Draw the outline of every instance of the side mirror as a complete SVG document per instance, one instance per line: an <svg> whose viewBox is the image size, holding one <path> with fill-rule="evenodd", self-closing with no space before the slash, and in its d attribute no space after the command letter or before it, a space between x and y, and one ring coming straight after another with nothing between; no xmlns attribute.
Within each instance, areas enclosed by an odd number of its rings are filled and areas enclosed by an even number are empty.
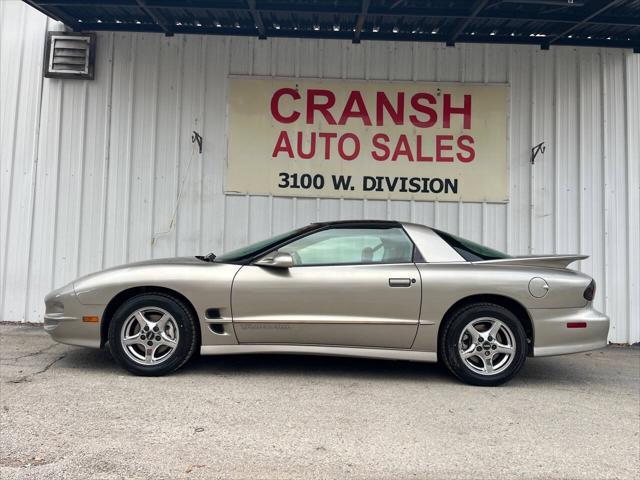
<svg viewBox="0 0 640 480"><path fill-rule="evenodd" d="M255 265L261 266L287 269L294 266L293 257L288 253L276 252L275 254L264 257L256 262L255 261Z"/></svg>

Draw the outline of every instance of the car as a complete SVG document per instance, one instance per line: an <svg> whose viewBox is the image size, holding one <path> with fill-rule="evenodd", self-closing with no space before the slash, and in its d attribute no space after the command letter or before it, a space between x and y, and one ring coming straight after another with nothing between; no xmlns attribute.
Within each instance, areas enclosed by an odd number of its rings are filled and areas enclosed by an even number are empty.
<svg viewBox="0 0 640 480"><path fill-rule="evenodd" d="M457 378L472 385L495 386L508 381L522 368L526 358L575 353L606 346L610 319L592 307L596 285L591 277L566 267L588 257L577 255L521 256L517 258L434 228L397 221L358 221L318 222L223 254L151 260L115 267L83 277L45 296L44 329L58 342L96 348L108 347L114 359L133 374L153 376L171 373L185 364L198 351L204 355L276 353L331 355L443 363Z"/></svg>

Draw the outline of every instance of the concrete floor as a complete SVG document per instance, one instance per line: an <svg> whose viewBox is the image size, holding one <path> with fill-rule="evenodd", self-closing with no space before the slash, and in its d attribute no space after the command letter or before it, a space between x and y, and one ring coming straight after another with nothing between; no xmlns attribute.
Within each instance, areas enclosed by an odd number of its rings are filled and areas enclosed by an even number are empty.
<svg viewBox="0 0 640 480"><path fill-rule="evenodd" d="M354 359L290 356L204 357L193 361L176 374L161 378L137 378L118 368L106 352L54 344L40 328L4 323L0 328L0 478L250 478L519 478L636 478L640 469L640 348L611 347L601 351L554 358L529 359L518 377L503 387L491 389L466 386L453 379L439 365Z"/></svg>

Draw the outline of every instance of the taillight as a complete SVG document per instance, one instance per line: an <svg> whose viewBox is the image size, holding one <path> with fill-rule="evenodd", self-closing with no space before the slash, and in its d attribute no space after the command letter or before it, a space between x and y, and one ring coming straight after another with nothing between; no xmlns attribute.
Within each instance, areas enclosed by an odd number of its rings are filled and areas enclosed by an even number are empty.
<svg viewBox="0 0 640 480"><path fill-rule="evenodd" d="M585 290L583 294L583 296L586 300L591 301L594 299L595 295L596 285L595 280L592 280Z"/></svg>

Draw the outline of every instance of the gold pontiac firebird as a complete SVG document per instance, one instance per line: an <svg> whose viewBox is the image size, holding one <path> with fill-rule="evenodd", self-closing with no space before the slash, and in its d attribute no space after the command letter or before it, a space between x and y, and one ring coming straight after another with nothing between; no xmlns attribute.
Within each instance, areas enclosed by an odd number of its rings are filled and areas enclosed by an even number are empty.
<svg viewBox="0 0 640 480"><path fill-rule="evenodd" d="M68 344L99 348L107 346L121 366L138 375L162 375L182 367L199 348L201 354L281 353L335 355L418 361L442 361L453 374L466 383L491 386L505 383L521 369L527 356L545 356L581 352L606 346L610 319L592 307L596 284L591 277L567 268L568 264L588 257L563 255L514 257L439 230L415 224L392 221L338 221L313 224L224 254L155 260L123 265L86 276L46 295L45 329L55 340Z"/></svg>

